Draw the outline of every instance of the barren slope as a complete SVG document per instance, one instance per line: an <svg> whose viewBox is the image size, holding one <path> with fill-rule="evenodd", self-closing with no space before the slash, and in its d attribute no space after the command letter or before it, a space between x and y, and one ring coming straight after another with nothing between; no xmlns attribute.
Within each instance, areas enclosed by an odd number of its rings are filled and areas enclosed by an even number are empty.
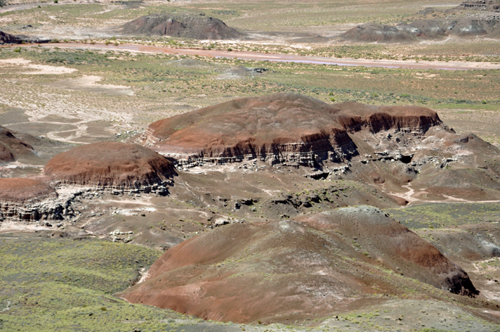
<svg viewBox="0 0 500 332"><path fill-rule="evenodd" d="M123 26L123 33L131 35L164 35L187 38L220 40L221 39L235 39L243 36L243 34L228 26L222 21L212 17L190 13L164 13L166 14L156 15L144 16L128 23Z"/></svg>
<svg viewBox="0 0 500 332"><path fill-rule="evenodd" d="M36 200L36 201L44 199L51 195L55 196L55 191L46 183L40 180L23 178L0 178L0 202L22 203L29 200L31 201Z"/></svg>
<svg viewBox="0 0 500 332"><path fill-rule="evenodd" d="M153 151L138 145L113 142L102 142L77 147L56 156L47 163L44 169L45 174L51 176L58 181L69 184L91 185L103 187L138 187L158 184L174 174L172 164L163 157Z"/></svg>
<svg viewBox="0 0 500 332"><path fill-rule="evenodd" d="M479 37L498 38L500 31L500 14L493 17L465 17L449 19L437 19L417 20L409 24L399 24L394 26L372 23L367 23L359 25L347 31L341 35L341 39L358 42L411 42L423 39L441 39L448 36L471 37Z"/></svg>
<svg viewBox="0 0 500 332"><path fill-rule="evenodd" d="M164 254L151 268L146 281L124 292L121 296L132 302L168 308L207 319L241 322L254 322L258 320L285 322L290 319L317 318L344 310L355 302L368 302L380 292L397 296L403 291L405 282L391 275L386 269L394 271L455 293L473 296L478 293L463 270L447 259L434 247L394 220L386 216L378 209L366 206L354 208L344 208L321 214L301 217L299 221L285 220L266 223L234 224L184 242Z"/></svg>
<svg viewBox="0 0 500 332"><path fill-rule="evenodd" d="M20 157L28 157L33 156L34 152L32 146L25 142L15 136L16 133L0 125L0 163L14 161Z"/></svg>

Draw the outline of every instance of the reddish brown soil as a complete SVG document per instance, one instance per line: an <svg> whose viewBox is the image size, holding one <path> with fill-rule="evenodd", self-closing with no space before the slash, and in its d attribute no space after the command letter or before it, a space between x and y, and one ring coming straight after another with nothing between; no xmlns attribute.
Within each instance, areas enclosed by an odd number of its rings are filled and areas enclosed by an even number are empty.
<svg viewBox="0 0 500 332"><path fill-rule="evenodd" d="M384 268L456 293L471 295L478 293L463 270L443 256L437 249L379 210L371 207L361 206L356 208L345 208L322 214L305 216L299 221L280 221L258 224L235 224L223 227L184 242L168 251L151 267L146 281L133 287L120 295L129 301L171 309L208 319L246 323L261 320L267 322L288 322L293 319L316 318L344 310L355 301L362 301L381 293L397 296L406 290L410 279L403 279L387 272Z"/></svg>
<svg viewBox="0 0 500 332"><path fill-rule="evenodd" d="M367 129L373 132L395 128L406 128L425 131L432 126L442 124L436 112L426 108L413 106L389 106L379 107L350 102L338 104L328 104L316 99L296 94L284 93L260 97L238 99L158 121L150 125L148 135L148 142L154 142L153 148L163 154L169 154L184 157L192 156L208 158L227 157L241 157L245 155L260 156L272 154L276 155L290 153L310 153L322 154L339 149L349 148L353 143L347 132Z"/></svg>
<svg viewBox="0 0 500 332"><path fill-rule="evenodd" d="M127 34L156 35L164 35L188 38L201 39L211 39L215 40L226 39L235 39L244 35L233 28L227 26L224 22L218 19L202 15L189 13L166 13L162 15L143 16L137 19L124 25L123 32Z"/></svg>
<svg viewBox="0 0 500 332"><path fill-rule="evenodd" d="M390 218L373 208L347 208L325 213L300 217L298 219L312 224L329 232L339 231L348 237L352 236L364 248L370 248L370 254L374 253L372 247L379 251L380 259L384 265L394 270L399 270L408 276L448 290L454 293L465 295L477 295L476 290L463 270L443 256L437 249L395 220Z"/></svg>
<svg viewBox="0 0 500 332"><path fill-rule="evenodd" d="M55 191L44 182L39 180L23 178L0 178L0 201L14 202L19 203L34 199L41 199L46 197L51 194L55 194Z"/></svg>
<svg viewBox="0 0 500 332"><path fill-rule="evenodd" d="M134 187L155 184L173 175L174 171L172 164L157 153L151 150L135 144L129 144L114 142L102 142L77 147L56 156L47 163L44 169L45 174L51 176L55 179L65 183L75 184L120 187Z"/></svg>

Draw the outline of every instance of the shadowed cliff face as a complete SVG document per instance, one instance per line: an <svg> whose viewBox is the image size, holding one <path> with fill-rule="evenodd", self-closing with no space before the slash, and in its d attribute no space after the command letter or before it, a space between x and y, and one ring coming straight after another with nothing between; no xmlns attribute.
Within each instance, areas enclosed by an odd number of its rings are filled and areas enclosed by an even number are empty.
<svg viewBox="0 0 500 332"><path fill-rule="evenodd" d="M22 42L22 39L16 36L0 31L0 44L18 44Z"/></svg>
<svg viewBox="0 0 500 332"><path fill-rule="evenodd" d="M366 129L373 133L383 130L406 128L424 133L432 126L442 124L436 113L430 109L419 107L375 107L352 102L331 105L316 99L296 94L285 93L253 98L242 98L159 121L150 125L146 143L162 154L169 155L181 160L192 158L202 158L208 160L240 161L247 157L263 159L273 164L288 161L306 165L313 164L317 161L326 160L336 161L348 159L357 154L356 147L348 133Z"/></svg>
<svg viewBox="0 0 500 332"><path fill-rule="evenodd" d="M168 13L163 15L144 16L137 19L124 25L123 32L127 34L156 35L164 35L197 39L210 39L214 40L227 39L235 39L243 36L243 34L232 28L227 26L224 22L218 19L210 17L187 13Z"/></svg>
<svg viewBox="0 0 500 332"><path fill-rule="evenodd" d="M294 315L295 319L319 317L328 315L333 311L340 311L356 301L362 302L378 293L383 293L397 296L414 281L396 276L401 274L458 294L473 296L478 293L463 270L445 257L433 246L376 208L364 206L349 208L343 208L320 214L304 216L296 220L285 220L266 223L234 224L194 238L184 242L168 251L151 267L146 281L127 290L121 296L131 302L168 308L207 319L240 322L252 322L263 319L269 322L286 321L288 317Z"/></svg>
<svg viewBox="0 0 500 332"><path fill-rule="evenodd" d="M107 187L129 187L136 188L158 184L174 175L173 166L168 160L151 150L138 145L113 142L101 142L77 147L56 156L47 163L44 169L45 174L63 183Z"/></svg>

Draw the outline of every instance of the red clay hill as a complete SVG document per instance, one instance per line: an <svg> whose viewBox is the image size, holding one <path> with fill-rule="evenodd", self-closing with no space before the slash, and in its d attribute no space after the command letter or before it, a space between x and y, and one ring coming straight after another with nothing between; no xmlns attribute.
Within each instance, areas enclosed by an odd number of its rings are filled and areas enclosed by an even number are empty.
<svg viewBox="0 0 500 332"><path fill-rule="evenodd" d="M500 150L475 135L464 133L458 134L441 122L436 112L427 108L415 106L378 106L349 102L331 104L299 94L282 93L258 97L237 99L158 121L149 126L143 143L163 155L173 158L181 171L190 167L224 163L258 164L261 168L271 167L274 172L285 169L316 179L348 179L372 185L399 197L401 204L422 200L500 200Z"/></svg>
<svg viewBox="0 0 500 332"><path fill-rule="evenodd" d="M102 142L77 147L56 156L49 161L44 168L45 174L52 177L56 180L66 184L90 185L102 187L129 188L138 188L142 186L149 186L161 183L173 175L174 171L172 164L162 156L155 152L139 145L114 142Z"/></svg>
<svg viewBox="0 0 500 332"><path fill-rule="evenodd" d="M267 96L238 99L158 121L150 125L147 134L147 144L160 153L175 158L182 164L190 164L201 161L205 162L209 161L219 163L241 161L247 158L258 158L272 164L286 162L308 165L324 160L341 161L358 154L355 146L348 133L366 129L373 133L394 128L407 128L411 131L426 132L430 127L442 124L436 112L427 108L412 106L372 106L351 102L336 104L329 104L313 98L297 94L282 93Z"/></svg>
<svg viewBox="0 0 500 332"><path fill-rule="evenodd" d="M59 204L55 202L58 196L55 190L46 183L37 179L19 178L0 178L0 223L6 221L37 221L41 219L61 219L61 214L64 210Z"/></svg>
<svg viewBox="0 0 500 332"><path fill-rule="evenodd" d="M287 323L291 321L320 318L368 304L384 303L384 295L392 297L407 296L408 289L418 288L417 296L436 297L434 290L416 280L456 294L474 296L478 293L468 276L461 268L442 255L436 248L378 209L367 206L358 206L338 209L319 214L303 216L296 220L284 220L265 223L233 224L190 239L169 250L152 265L145 280L119 295L131 302L167 308L206 319L244 323L262 321L266 323L275 322Z"/></svg>
<svg viewBox="0 0 500 332"><path fill-rule="evenodd" d="M38 201L46 198L55 195L55 191L46 183L40 180L24 178L0 178L0 202L23 203L29 201Z"/></svg>
<svg viewBox="0 0 500 332"><path fill-rule="evenodd" d="M244 34L228 26L221 20L201 14L187 13L168 13L145 16L139 18L124 25L122 30L124 34L141 35L164 35L187 38L220 40L221 39L234 39L242 37Z"/></svg>

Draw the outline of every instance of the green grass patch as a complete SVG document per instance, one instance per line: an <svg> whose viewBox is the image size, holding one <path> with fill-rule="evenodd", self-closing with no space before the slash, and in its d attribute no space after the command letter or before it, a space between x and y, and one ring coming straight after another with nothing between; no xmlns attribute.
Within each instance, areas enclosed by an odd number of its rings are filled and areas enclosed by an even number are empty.
<svg viewBox="0 0 500 332"><path fill-rule="evenodd" d="M163 331L169 329L177 330L183 323L179 323L179 319L186 319L182 315L169 310L130 304L111 295L126 288L139 277L139 269L149 267L162 253L158 251L140 246L113 243L99 240L89 240L77 241L69 239L19 238L0 237L0 316L0 329L7 331L130 331L137 328L143 331Z"/></svg>
<svg viewBox="0 0 500 332"><path fill-rule="evenodd" d="M386 209L385 211L389 212L392 217L398 220L407 227L415 229L422 228L443 228L469 224L475 224L485 222L500 222L500 203L469 203L465 204L459 203L441 203L439 204L425 204L396 209Z"/></svg>

